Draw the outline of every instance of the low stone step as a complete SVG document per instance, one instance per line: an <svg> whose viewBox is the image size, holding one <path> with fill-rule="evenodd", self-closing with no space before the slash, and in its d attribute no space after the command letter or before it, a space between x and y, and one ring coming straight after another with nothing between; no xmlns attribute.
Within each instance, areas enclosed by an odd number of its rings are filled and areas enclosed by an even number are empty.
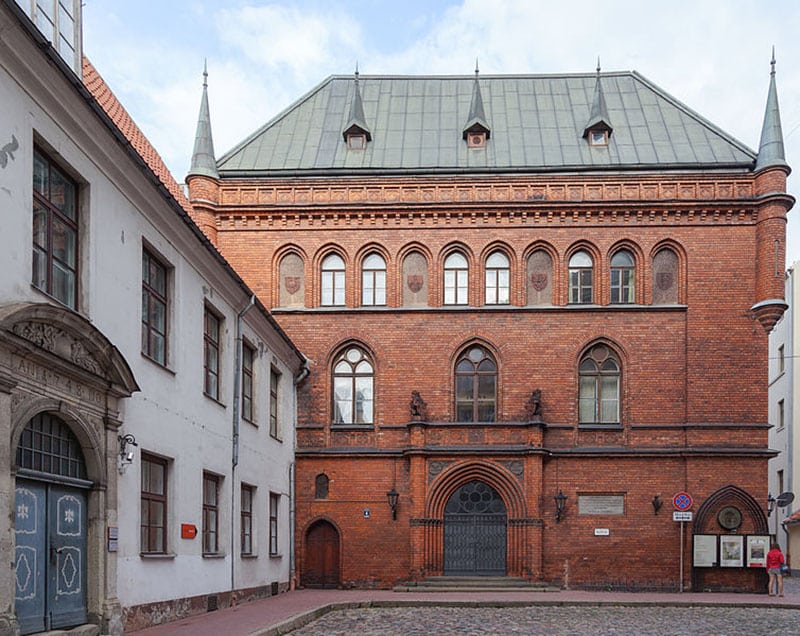
<svg viewBox="0 0 800 636"><path fill-rule="evenodd" d="M494 577L472 576L465 577L453 576L432 576L420 581L403 582L393 589L399 592L475 592L479 591L496 592L553 591L558 591L558 588L544 582L531 582L525 579L517 577Z"/></svg>

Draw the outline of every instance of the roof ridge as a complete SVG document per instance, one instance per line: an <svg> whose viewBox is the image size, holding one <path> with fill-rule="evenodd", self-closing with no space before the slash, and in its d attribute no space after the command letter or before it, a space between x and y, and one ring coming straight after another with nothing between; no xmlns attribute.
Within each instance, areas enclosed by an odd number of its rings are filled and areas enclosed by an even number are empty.
<svg viewBox="0 0 800 636"><path fill-rule="evenodd" d="M83 76L82 80L85 87L129 142L133 148L170 193L188 214L191 210L191 205L182 188L172 174L159 154L141 130L85 54L82 59Z"/></svg>

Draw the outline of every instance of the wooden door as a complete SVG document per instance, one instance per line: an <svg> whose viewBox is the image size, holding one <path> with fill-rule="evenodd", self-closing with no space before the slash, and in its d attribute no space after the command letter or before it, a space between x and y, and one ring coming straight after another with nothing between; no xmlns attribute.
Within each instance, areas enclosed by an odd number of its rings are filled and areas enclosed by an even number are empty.
<svg viewBox="0 0 800 636"><path fill-rule="evenodd" d="M330 588L337 587L340 583L340 556L339 533L333 525L326 521L321 521L314 524L309 530L306 536L305 557L305 566L301 582L308 587L321 587Z"/></svg>
<svg viewBox="0 0 800 636"><path fill-rule="evenodd" d="M15 606L21 634L30 634L60 627L70 627L87 622L86 575L86 496L84 491L63 485L18 479L15 494L15 533L16 541L15 572L16 583Z"/></svg>

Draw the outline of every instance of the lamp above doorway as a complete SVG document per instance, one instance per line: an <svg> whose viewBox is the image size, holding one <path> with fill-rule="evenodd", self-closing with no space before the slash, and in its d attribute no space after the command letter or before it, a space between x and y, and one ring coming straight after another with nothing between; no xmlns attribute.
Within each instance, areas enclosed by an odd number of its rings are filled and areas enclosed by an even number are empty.
<svg viewBox="0 0 800 636"><path fill-rule="evenodd" d="M399 493L392 486L392 489L386 493L387 498L392 512L392 519L396 521L397 519L397 508L399 497Z"/></svg>
<svg viewBox="0 0 800 636"><path fill-rule="evenodd" d="M560 522L561 518L563 515L567 498L560 489L557 495L554 496L555 503L556 509L556 522Z"/></svg>
<svg viewBox="0 0 800 636"><path fill-rule="evenodd" d="M124 435L118 435L118 441L120 446L119 457L119 470L120 474L123 474L126 467L132 463L134 458L134 452L128 448L131 446L138 446L135 437L131 434L126 434Z"/></svg>

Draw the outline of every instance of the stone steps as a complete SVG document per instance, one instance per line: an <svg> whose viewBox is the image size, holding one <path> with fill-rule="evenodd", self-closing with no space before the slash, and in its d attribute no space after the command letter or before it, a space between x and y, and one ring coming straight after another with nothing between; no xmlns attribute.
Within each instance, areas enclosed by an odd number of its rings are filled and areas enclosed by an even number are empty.
<svg viewBox="0 0 800 636"><path fill-rule="evenodd" d="M519 577L487 576L432 576L420 581L414 581L401 583L393 588L395 592L550 592L559 591L559 588L543 582L531 582Z"/></svg>

